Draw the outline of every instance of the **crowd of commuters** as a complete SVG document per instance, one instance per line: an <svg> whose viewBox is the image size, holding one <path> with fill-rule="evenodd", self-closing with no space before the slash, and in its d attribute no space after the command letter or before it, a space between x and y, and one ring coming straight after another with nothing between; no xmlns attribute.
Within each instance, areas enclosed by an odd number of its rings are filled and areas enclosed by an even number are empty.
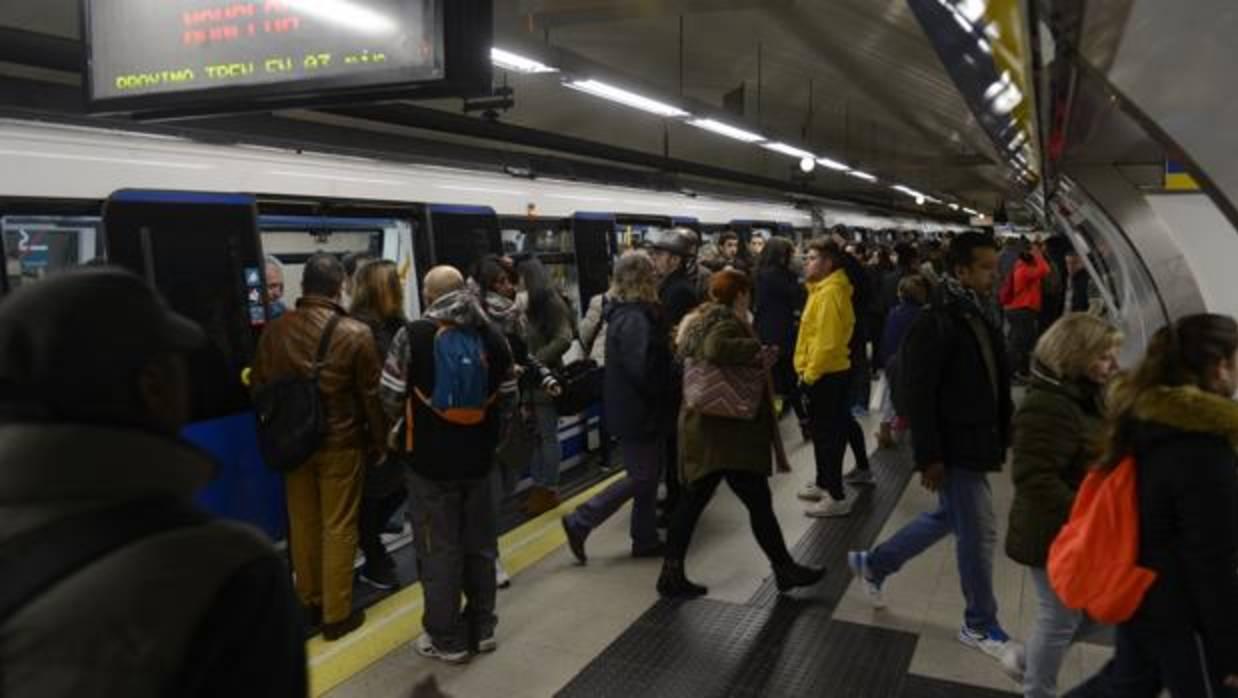
<svg viewBox="0 0 1238 698"><path fill-rule="evenodd" d="M498 560L498 509L526 470L533 482L524 510L534 516L560 507L559 374L572 343L603 366L605 439L617 439L624 475L561 519L569 550L584 565L589 535L631 500L630 555L663 560L656 591L669 598L707 594L686 572L690 541L700 518L723 480L739 498L780 591L816 585L827 572L793 560L782 534L768 478L789 468L778 423L793 411L814 454L814 477L798 494L812 517L849 517L859 488L875 485L861 426L874 377L882 375L880 447L909 432L913 465L937 504L877 545L848 553L849 566L875 607L884 606L883 588L908 561L952 535L965 607L957 639L998 661L1030 697L1055 696L1065 652L1093 621L1060 599L1047 570L1051 546L1069 517L1084 475L1133 456L1138 470L1139 561L1158 574L1133 616L1116 628L1116 653L1104 670L1070 693L1077 696L1225 695L1238 685L1238 442L1238 324L1226 316L1190 315L1158 331L1135 370L1119 373L1120 332L1100 316L1086 262L1055 241L1011 240L1003 250L990 235L963 232L942 243L867 245L835 234L796 245L778 235L721 233L716 257L704 255L695 231L659 229L614 262L610 288L587 302L583 322L536 258L483 257L467 270L435 266L421 279L422 317L405 317L404 279L393 261L316 254L306 262L295 308L284 307L284 267L266 259L271 322L262 333L249 382L255 390L293 375L315 375L326 415L324 439L311 457L285 475L292 579L262 537L196 512L189 497L209 477L210 463L175 437L190 415L186 357L207 341L199 327L174 315L140 278L108 267L69 272L22 290L0 305L0 459L50 466L0 472L0 550L8 554L33 540L97 539L105 554L117 519L131 551L95 565L53 594L39 593L49 580L33 577L15 585L25 641L0 648L6 678L49 695L300 695L306 688L303 622L334 641L364 624L353 602L354 558L362 552L361 582L388 592L404 583L381 538L401 508L410 526L426 608L416 652L452 664L496 649L496 589L508 580ZM1001 625L992 575L998 534L990 478L1009 457L1015 492L1004 551L1029 572L1038 606L1025 649ZM740 416L692 398L719 376L761 382ZM65 613L105 587L123 595L83 631L64 627ZM180 638L141 658L101 638L118 630L138 636ZM78 672L50 671L68 656ZM157 558L162 577L141 574ZM1012 385L1027 385L1017 410ZM131 613L139 597L151 613ZM856 466L844 475L848 447Z"/></svg>

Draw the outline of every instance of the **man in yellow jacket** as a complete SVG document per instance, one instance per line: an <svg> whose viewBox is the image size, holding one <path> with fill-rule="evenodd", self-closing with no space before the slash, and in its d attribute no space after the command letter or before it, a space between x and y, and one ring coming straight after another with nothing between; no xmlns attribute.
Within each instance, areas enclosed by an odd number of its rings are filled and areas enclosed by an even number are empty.
<svg viewBox="0 0 1238 698"><path fill-rule="evenodd" d="M856 321L851 300L853 288L843 266L842 251L836 244L822 239L810 242L805 261L805 271L809 296L802 317L793 363L809 401L809 430L813 441L816 463L816 477L799 496L813 502L806 511L809 516L820 517L846 516L851 512L852 502L846 495L842 472L850 415L848 402L851 368L849 345Z"/></svg>

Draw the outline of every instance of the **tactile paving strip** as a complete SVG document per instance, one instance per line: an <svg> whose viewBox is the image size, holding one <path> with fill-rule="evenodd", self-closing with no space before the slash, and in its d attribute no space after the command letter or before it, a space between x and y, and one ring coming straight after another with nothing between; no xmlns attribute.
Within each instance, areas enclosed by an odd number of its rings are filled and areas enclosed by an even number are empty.
<svg viewBox="0 0 1238 698"><path fill-rule="evenodd" d="M870 463L876 482L875 486L861 486L849 489L849 494L858 497L852 512L848 517L821 519L813 524L792 549L792 556L802 564L816 567L824 566L829 570L826 576L816 587L795 591L796 596L809 597L831 612L844 595L852 576L846 564L846 555L849 550L866 548L872 545L903 494L913 473L911 450L905 446L900 448L877 450L870 457ZM769 605L779 597L773 580L770 576L748 602L753 605Z"/></svg>
<svg viewBox="0 0 1238 698"><path fill-rule="evenodd" d="M938 679L916 675L908 675L900 698L1008 698L1020 694L982 687L966 685Z"/></svg>
<svg viewBox="0 0 1238 698"><path fill-rule="evenodd" d="M917 642L914 634L830 620L828 615L799 600L784 598L766 608L701 599L688 602L659 601L558 694L562 698L586 697L687 696L694 698L801 696L898 697Z"/></svg>

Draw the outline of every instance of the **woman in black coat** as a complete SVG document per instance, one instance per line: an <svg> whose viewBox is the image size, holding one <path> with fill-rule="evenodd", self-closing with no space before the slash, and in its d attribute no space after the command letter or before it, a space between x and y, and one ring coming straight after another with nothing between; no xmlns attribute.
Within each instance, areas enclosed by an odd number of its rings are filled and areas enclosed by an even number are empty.
<svg viewBox="0 0 1238 698"><path fill-rule="evenodd" d="M1102 673L1068 695L1156 697L1164 688L1175 698L1238 695L1238 536L1238 459L1233 446L1238 442L1238 404L1231 399L1238 387L1238 323L1226 315L1190 315L1156 332L1138 369L1119 383L1111 397L1112 415L1103 467L1113 467L1128 455L1134 455L1138 483L1139 543L1138 564L1157 573L1133 617L1118 626L1115 657Z"/></svg>
<svg viewBox="0 0 1238 698"><path fill-rule="evenodd" d="M807 418L799 392L798 383L793 364L793 359L798 329L798 319L806 300L806 292L792 266L794 248L790 241L778 236L767 241L762 252L756 276L754 326L761 343L779 347L779 356L773 370L774 389L785 405L788 401L803 425Z"/></svg>

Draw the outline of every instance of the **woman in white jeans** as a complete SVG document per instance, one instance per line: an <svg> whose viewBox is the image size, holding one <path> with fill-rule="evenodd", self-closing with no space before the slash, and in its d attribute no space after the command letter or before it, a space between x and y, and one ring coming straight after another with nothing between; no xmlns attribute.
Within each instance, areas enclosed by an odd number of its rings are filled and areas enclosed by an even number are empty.
<svg viewBox="0 0 1238 698"><path fill-rule="evenodd" d="M1095 449L1101 432L1103 387L1118 369L1117 358L1122 339L1120 332L1103 320L1083 312L1064 315L1043 334L1036 346L1028 391L1014 418L1013 463L1014 496L1005 548L1010 558L1029 567L1038 599L1036 621L1031 637L1027 638L1023 691L1025 698L1051 698L1058 695L1057 678L1062 662L1078 630L1090 621L1080 612L1065 608L1049 584L1046 569L1049 547L1069 515L1078 486L1099 454Z"/></svg>

